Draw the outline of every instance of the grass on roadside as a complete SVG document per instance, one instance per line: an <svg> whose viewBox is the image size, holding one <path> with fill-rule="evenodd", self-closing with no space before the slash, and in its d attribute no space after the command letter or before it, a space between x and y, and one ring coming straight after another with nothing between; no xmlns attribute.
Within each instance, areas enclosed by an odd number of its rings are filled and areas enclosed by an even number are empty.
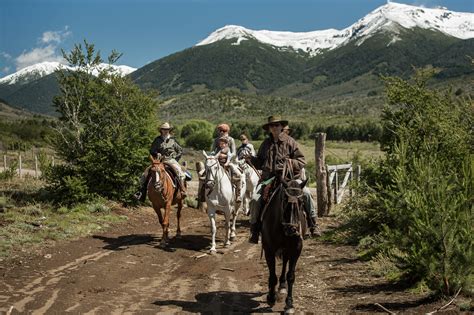
<svg viewBox="0 0 474 315"><path fill-rule="evenodd" d="M80 204L70 208L57 206L29 198L15 199L15 191L19 190L21 185L20 179L13 184L0 183L0 258L9 257L12 253L26 248L30 249L43 244L65 239L73 239L105 229L114 223L125 221L128 217L114 213L115 204L101 199L95 200L84 204ZM22 197L30 195L34 192L35 188L24 182L23 193ZM35 184L36 189L42 185Z"/></svg>

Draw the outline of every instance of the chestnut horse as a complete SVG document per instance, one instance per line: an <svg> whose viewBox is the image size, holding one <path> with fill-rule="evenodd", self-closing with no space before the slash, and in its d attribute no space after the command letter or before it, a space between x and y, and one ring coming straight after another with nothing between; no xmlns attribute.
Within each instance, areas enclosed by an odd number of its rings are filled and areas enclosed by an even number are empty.
<svg viewBox="0 0 474 315"><path fill-rule="evenodd" d="M184 198L181 193L178 184L174 183L170 173L167 169L173 167L163 162L160 156L156 159L152 158L152 166L150 170L151 174L150 179L147 186L148 196L157 215L163 231L160 247L167 247L169 242L169 222L172 205L177 205L177 226L176 237L180 237L181 235L180 221ZM163 208L165 212L161 212Z"/></svg>

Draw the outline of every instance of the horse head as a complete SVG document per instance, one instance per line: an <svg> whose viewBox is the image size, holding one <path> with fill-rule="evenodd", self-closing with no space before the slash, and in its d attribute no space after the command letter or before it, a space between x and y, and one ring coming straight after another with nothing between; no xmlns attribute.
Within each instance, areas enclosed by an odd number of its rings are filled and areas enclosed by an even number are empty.
<svg viewBox="0 0 474 315"><path fill-rule="evenodd" d="M303 181L299 179L291 179L287 181L283 179L282 181L283 201L282 199L283 208L282 219L284 227L285 233L289 236L303 236L305 227L304 222L303 199L304 194L303 189L308 181L306 180Z"/></svg>
<svg viewBox="0 0 474 315"><path fill-rule="evenodd" d="M217 176L220 168L220 165L216 155L208 155L203 150L203 154L206 158L205 165L204 163L205 171L205 180L204 184L206 188L212 191L215 185L217 180Z"/></svg>

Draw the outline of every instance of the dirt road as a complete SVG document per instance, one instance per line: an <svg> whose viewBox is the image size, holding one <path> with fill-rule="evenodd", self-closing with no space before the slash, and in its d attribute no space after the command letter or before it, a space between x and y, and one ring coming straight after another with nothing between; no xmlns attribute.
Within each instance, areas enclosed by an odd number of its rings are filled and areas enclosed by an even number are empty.
<svg viewBox="0 0 474 315"><path fill-rule="evenodd" d="M183 214L183 237L172 241L173 251L165 251L158 248L161 229L151 208L143 208L134 211L123 210L129 217L128 221L112 227L108 232L43 248L35 253L24 253L12 260L0 262L0 313L62 314L67 313L94 314L133 314L182 313L281 312L285 304L279 303L270 309L264 301L268 276L264 259L260 260L260 246L251 245L246 242L249 230L243 217L238 228L238 239L227 249L222 249L222 228L220 234L219 253L213 256L205 254L209 245L209 223L206 215L194 209L186 208ZM366 264L355 260L355 250L351 247L326 244L316 240L307 240L298 265L294 296L297 310L318 314L381 311L374 303L379 303L392 310L417 313L423 310L434 310L429 301L386 284L383 280L370 276ZM330 228L332 221L328 219L322 223L324 229ZM172 236L176 224L172 220Z"/></svg>

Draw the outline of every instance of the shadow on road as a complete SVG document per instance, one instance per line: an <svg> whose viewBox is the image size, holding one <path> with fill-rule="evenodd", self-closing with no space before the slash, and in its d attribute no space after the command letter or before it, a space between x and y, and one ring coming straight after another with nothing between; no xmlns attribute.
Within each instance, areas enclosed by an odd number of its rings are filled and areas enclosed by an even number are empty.
<svg viewBox="0 0 474 315"><path fill-rule="evenodd" d="M272 312L271 307L260 307L260 302L253 299L263 295L265 293L241 292L215 291L216 292L200 293L195 296L196 301L164 300L158 300L152 303L159 306L174 306L181 307L184 312L211 314L234 313L265 313Z"/></svg>
<svg viewBox="0 0 474 315"><path fill-rule="evenodd" d="M161 238L155 236L150 234L132 234L130 235L124 235L117 237L109 237L98 235L91 236L94 238L102 240L106 244L102 249L114 250L118 251L127 249L128 247L136 245L147 245L155 247L158 247ZM169 247L162 249L166 251L172 251L176 249L183 249L195 251L201 251L209 246L210 242L210 239L201 235L183 235L178 238L174 237L170 239Z"/></svg>
<svg viewBox="0 0 474 315"><path fill-rule="evenodd" d="M106 245L102 248L110 250L124 250L131 246L136 245L147 245L154 246L159 243L159 239L151 234L132 234L130 235L124 235L117 237L109 237L98 235L92 235L93 238L102 240Z"/></svg>

